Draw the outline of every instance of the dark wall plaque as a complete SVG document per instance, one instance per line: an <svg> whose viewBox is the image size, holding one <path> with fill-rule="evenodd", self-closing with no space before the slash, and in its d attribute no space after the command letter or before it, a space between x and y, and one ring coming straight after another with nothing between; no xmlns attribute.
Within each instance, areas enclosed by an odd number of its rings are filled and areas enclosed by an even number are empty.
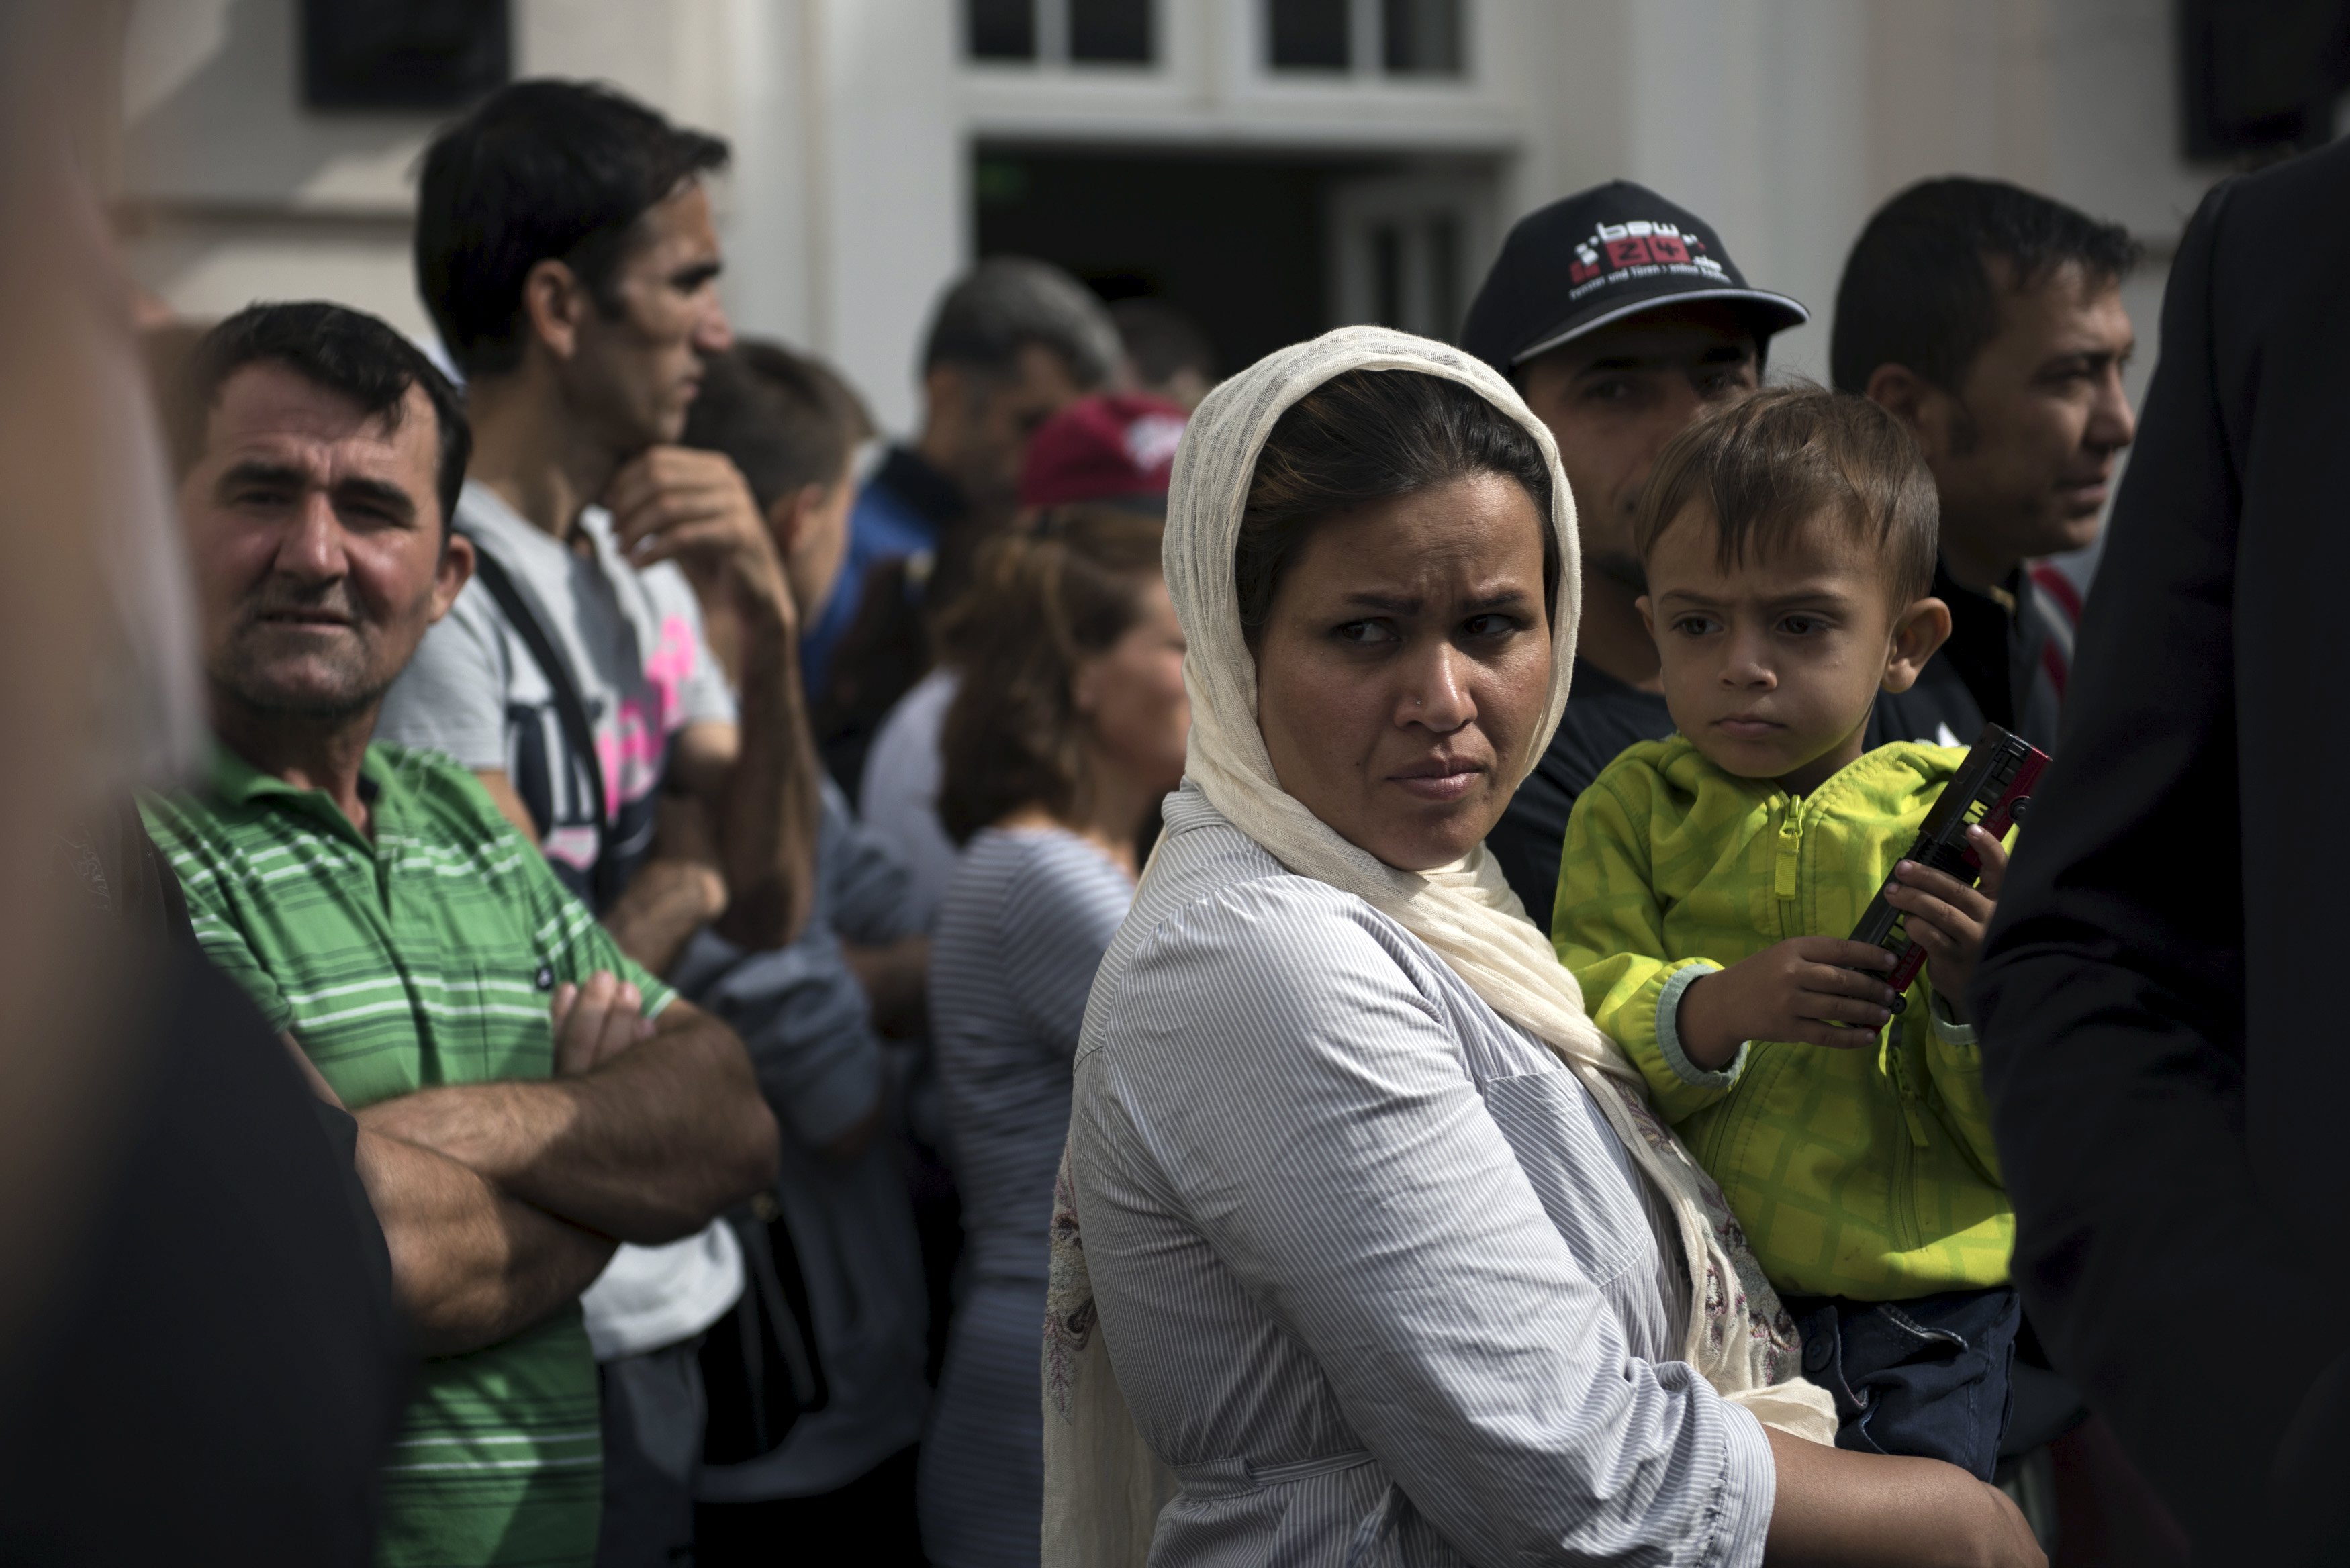
<svg viewBox="0 0 2350 1568"><path fill-rule="evenodd" d="M461 108L504 83L511 75L511 25L508 0L301 0L303 101L310 109L439 111Z"/></svg>

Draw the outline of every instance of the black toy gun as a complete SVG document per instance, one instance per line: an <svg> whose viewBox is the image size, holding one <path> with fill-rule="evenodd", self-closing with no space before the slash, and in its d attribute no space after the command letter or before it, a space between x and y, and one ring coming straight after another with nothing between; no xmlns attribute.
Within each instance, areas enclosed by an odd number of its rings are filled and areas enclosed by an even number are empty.
<svg viewBox="0 0 2350 1568"><path fill-rule="evenodd" d="M2025 815L2032 789L2049 761L2048 756L1997 724L1986 724L1958 772L1930 810L1906 859L1942 871L1971 888L1981 877L1981 861L1965 846L1967 827L1979 826L1997 838ZM1896 957L1895 966L1886 979L1897 994L1894 1012L1906 1010L1906 992L1926 961L1925 950L1908 938L1903 913L1889 904L1881 887L1852 934L1854 940L1883 948Z"/></svg>

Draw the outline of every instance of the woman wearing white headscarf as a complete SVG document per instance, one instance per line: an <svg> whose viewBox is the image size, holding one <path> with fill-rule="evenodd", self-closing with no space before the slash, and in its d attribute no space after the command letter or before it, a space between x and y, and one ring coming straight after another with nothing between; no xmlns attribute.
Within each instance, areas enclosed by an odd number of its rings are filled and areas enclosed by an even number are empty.
<svg viewBox="0 0 2350 1568"><path fill-rule="evenodd" d="M1166 807L1166 835L1097 981L1078 1054L1045 1351L1046 1564L1437 1563L2041 1561L2013 1506L1952 1466L1835 1451L1826 1396L1799 1378L1795 1334L1718 1193L1661 1124L1481 845L1564 708L1579 600L1572 503L1550 436L1503 379L1462 353L1381 328L1347 328L1274 354L1211 394L1177 457L1166 540L1167 581L1186 634L1193 722L1185 787Z"/></svg>

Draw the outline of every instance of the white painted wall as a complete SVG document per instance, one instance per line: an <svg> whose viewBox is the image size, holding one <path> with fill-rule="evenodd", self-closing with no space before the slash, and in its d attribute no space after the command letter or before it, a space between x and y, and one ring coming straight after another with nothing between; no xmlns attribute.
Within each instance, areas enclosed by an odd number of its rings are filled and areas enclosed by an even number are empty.
<svg viewBox="0 0 2350 1568"><path fill-rule="evenodd" d="M818 205L814 161L822 143L822 129L816 122L825 102L810 45L819 20L807 0L730 0L726 12L728 36L723 59L733 115L733 161L723 217L728 267L722 285L732 317L744 327L815 346L821 312L820 270L807 265Z"/></svg>
<svg viewBox="0 0 2350 1568"><path fill-rule="evenodd" d="M815 119L823 139L814 163L821 203L806 260L819 307L811 326L812 346L837 360L867 395L884 431L908 431L914 416L917 349L937 293L965 264L969 252L970 161L957 90L959 36L944 0L803 0L823 7L815 42L825 103Z"/></svg>

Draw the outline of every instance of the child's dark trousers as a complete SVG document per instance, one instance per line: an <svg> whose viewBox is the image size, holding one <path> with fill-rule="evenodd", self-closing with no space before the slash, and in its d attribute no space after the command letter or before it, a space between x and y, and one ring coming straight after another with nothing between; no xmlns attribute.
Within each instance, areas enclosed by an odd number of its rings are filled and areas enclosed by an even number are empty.
<svg viewBox="0 0 2350 1568"><path fill-rule="evenodd" d="M1991 1479L2011 1409L2010 1372L2021 1316L2019 1297L2011 1286L1880 1303L1858 1302L1838 1297L1785 1297L1784 1302L1803 1337L1805 1375L1833 1394L1840 1421L1836 1446L1856 1451L1935 1458L1955 1464L1987 1481Z"/></svg>

